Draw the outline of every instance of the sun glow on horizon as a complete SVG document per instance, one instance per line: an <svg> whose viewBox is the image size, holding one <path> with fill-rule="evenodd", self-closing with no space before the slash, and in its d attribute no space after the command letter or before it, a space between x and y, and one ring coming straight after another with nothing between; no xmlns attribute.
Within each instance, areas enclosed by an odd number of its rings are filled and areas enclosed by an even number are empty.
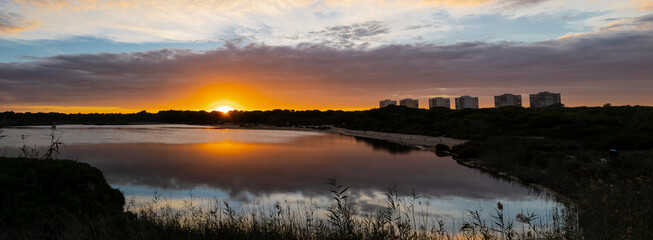
<svg viewBox="0 0 653 240"><path fill-rule="evenodd" d="M231 106L227 105L221 105L213 109L213 111L216 111L224 113L228 113L230 111L235 110L235 108Z"/></svg>

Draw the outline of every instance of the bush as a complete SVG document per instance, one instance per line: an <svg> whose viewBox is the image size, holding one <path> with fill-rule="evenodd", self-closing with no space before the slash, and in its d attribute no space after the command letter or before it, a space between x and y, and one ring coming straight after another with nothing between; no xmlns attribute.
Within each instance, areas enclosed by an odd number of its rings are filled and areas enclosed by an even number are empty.
<svg viewBox="0 0 653 240"><path fill-rule="evenodd" d="M445 152L450 152L451 150L447 145L441 144L437 144L435 147L436 151Z"/></svg>
<svg viewBox="0 0 653 240"><path fill-rule="evenodd" d="M124 197L120 191L112 188L105 180L101 171L87 164L68 160L45 160L22 158L8 158L0 157L0 210L0 229L9 229L19 237L29 233L36 228L39 232L48 236L69 227L71 222L82 222L94 219L116 220L123 218Z"/></svg>

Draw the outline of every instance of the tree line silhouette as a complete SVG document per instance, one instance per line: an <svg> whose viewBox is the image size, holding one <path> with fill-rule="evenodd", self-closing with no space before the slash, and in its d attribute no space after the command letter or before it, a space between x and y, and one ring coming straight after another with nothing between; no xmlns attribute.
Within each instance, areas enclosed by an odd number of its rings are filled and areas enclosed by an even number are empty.
<svg viewBox="0 0 653 240"><path fill-rule="evenodd" d="M141 112L129 114L111 113L74 114L54 113L22 113L8 112L0 113L0 123L4 126L17 126L63 124L139 124L160 123L183 124L217 124L230 123L248 126L257 125L288 126L310 126L331 125L350 129L436 136L441 136L482 141L492 136L542 137L578 141L585 147L598 149L615 148L626 150L649 149L653 148L653 107L637 106L569 107L558 105L542 108L533 108L511 107L455 110L445 108L423 109L410 108L402 106L392 106L361 111L307 110L303 111L285 110L253 111L231 111L225 114L220 112L168 110L155 113Z"/></svg>

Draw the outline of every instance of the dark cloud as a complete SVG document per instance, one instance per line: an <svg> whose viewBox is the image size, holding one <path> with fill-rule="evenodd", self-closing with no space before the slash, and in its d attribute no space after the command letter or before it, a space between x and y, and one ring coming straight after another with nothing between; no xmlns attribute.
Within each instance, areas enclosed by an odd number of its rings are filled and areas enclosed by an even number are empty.
<svg viewBox="0 0 653 240"><path fill-rule="evenodd" d="M389 33L390 29L383 23L379 21L369 21L361 24L343 25L334 26L328 27L322 31L312 32L308 33L311 35L316 35L327 40L330 43L339 47L351 47L355 46L357 41L361 41L367 38L383 34Z"/></svg>
<svg viewBox="0 0 653 240"><path fill-rule="evenodd" d="M649 23L653 22L653 14L648 14L650 15L646 15L639 18L637 20L638 23Z"/></svg>
<svg viewBox="0 0 653 240"><path fill-rule="evenodd" d="M88 105L114 102L118 99L155 101L182 88L210 83L210 79L228 79L252 86L266 85L269 92L279 95L327 95L332 99L350 99L346 101L375 102L376 98L394 93L416 96L439 95L485 94L489 95L513 91L519 93L546 90L562 92L566 101L576 98L577 104L609 102L652 105L653 101L650 92L653 88L653 31L647 30L630 31L622 30L534 43L515 43L509 42L491 43L471 42L448 45L389 45L368 49L336 48L324 45L302 44L295 47L256 45L240 47L231 44L224 48L201 52L187 50L167 49L133 53L64 55L17 63L0 63L0 104L37 104ZM337 28L329 32L340 33L353 39L378 34L385 31L377 26L364 31L357 31L352 27ZM318 104L325 99L310 98L309 104Z"/></svg>
<svg viewBox="0 0 653 240"><path fill-rule="evenodd" d="M531 7L550 0L505 0L501 2L501 3L509 8L516 8Z"/></svg>
<svg viewBox="0 0 653 240"><path fill-rule="evenodd" d="M622 31L630 29L650 31L653 30L653 14L652 14L634 18L612 18L604 19L604 21L610 21L611 23L605 26L603 26L597 29L596 32L609 32Z"/></svg>
<svg viewBox="0 0 653 240"><path fill-rule="evenodd" d="M435 28L439 27L435 24L434 23L430 24L426 24L412 25L407 26L402 30L415 30L425 28Z"/></svg>

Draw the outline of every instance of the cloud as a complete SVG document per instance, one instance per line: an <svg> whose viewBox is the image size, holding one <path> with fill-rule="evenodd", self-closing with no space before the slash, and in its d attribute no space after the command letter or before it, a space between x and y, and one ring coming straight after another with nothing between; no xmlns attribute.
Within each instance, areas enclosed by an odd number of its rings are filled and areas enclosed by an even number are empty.
<svg viewBox="0 0 653 240"><path fill-rule="evenodd" d="M562 39L570 37L574 37L587 36L602 33L628 32L637 31L649 32L653 30L653 14L649 14L634 18L617 18L603 19L603 21L610 21L609 25L602 26L591 32L574 34L569 34L559 37Z"/></svg>
<svg viewBox="0 0 653 240"><path fill-rule="evenodd" d="M423 24L419 25L411 25L407 26L402 30L415 30L424 28L437 27L435 24Z"/></svg>
<svg viewBox="0 0 653 240"><path fill-rule="evenodd" d="M531 7L545 2L550 0L506 0L499 2L509 8L516 8Z"/></svg>
<svg viewBox="0 0 653 240"><path fill-rule="evenodd" d="M642 14L637 12L641 4L618 5L609 0L596 0L594 5L581 1L543 0L404 0L397 1L375 0L335 1L291 0L279 1L231 0L221 1L197 0L124 1L120 0L103 1L95 0L8 0L0 3L0 7L37 20L44 27L36 28L23 28L21 34L1 37L10 40L60 40L83 36L112 40L118 42L134 43L211 41L229 39L241 36L256 37L256 42L272 45L294 45L301 42L321 43L325 41L345 46L368 43L372 46L393 43L442 42L442 38L450 43L460 36L470 34L461 33L469 24L483 26L483 22L470 23L465 21L477 16L500 16L510 23L520 22L517 18L525 16L538 16L554 22L560 13L607 12L618 17L633 17ZM366 26L354 26L377 23L380 31L392 29L394 31L355 40L346 37L358 35L345 28L363 28L357 31L373 30ZM557 26L556 37L567 33L569 28L586 32L585 23L569 20L569 26ZM490 33L498 40L534 41L525 37L509 38L507 29ZM544 22L528 22L530 29L553 30ZM449 17L436 22L438 28L424 27L420 30L415 26L428 26L443 11ZM534 40L539 41L549 39L549 35ZM308 34L323 31L322 35ZM401 29L410 29L410 32L401 32Z"/></svg>
<svg viewBox="0 0 653 240"><path fill-rule="evenodd" d="M33 21L29 21L25 20L22 16L16 13L10 12L0 12L0 35L10 34L14 34L29 30L30 29L39 25L39 24Z"/></svg>
<svg viewBox="0 0 653 240"><path fill-rule="evenodd" d="M653 11L653 2L652 2L649 0L631 0L632 4L639 7L638 11Z"/></svg>
<svg viewBox="0 0 653 240"><path fill-rule="evenodd" d="M641 23L653 23L653 14L648 14L650 15L646 15L636 19L636 22Z"/></svg>
<svg viewBox="0 0 653 240"><path fill-rule="evenodd" d="M493 3L493 1L491 0L426 0L422 1L405 1L403 2L424 4L438 6L444 6L453 7L451 6L460 7L476 7L485 5Z"/></svg>
<svg viewBox="0 0 653 240"><path fill-rule="evenodd" d="M309 32L309 35L315 35L319 39L324 39L324 41L338 47L352 47L366 40L379 35L390 33L390 30L387 25L379 21L369 21L364 23L348 25L341 25L326 27L325 30L314 32Z"/></svg>
<svg viewBox="0 0 653 240"><path fill-rule="evenodd" d="M615 104L650 104L653 100L651 95L653 71L653 30L641 31L619 30L533 43L500 42L496 43L469 42L445 45L426 44L408 45L387 45L371 48L337 48L323 44L300 44L296 46L273 46L253 44L242 47L233 45L208 51L165 49L142 52L114 54L105 53L97 54L63 55L38 59L30 62L0 63L1 105L41 105L54 103L73 106L92 105L131 108L138 108L144 104L159 101L185 89L223 83L236 83L259 89L272 98L288 100L289 107L311 106L349 107L366 105L391 94L402 96L462 95L470 94L483 96L507 92L526 93L546 90L562 92L567 105L601 104L609 101ZM374 23L339 28L325 33L343 34L350 38L363 38L384 33L383 26ZM637 20L646 22L648 18Z"/></svg>
<svg viewBox="0 0 653 240"><path fill-rule="evenodd" d="M60 0L13 0L18 3L32 5L45 7L50 8L58 7L69 6L73 5L74 1ZM86 4L91 4L95 2L96 1L87 1Z"/></svg>

